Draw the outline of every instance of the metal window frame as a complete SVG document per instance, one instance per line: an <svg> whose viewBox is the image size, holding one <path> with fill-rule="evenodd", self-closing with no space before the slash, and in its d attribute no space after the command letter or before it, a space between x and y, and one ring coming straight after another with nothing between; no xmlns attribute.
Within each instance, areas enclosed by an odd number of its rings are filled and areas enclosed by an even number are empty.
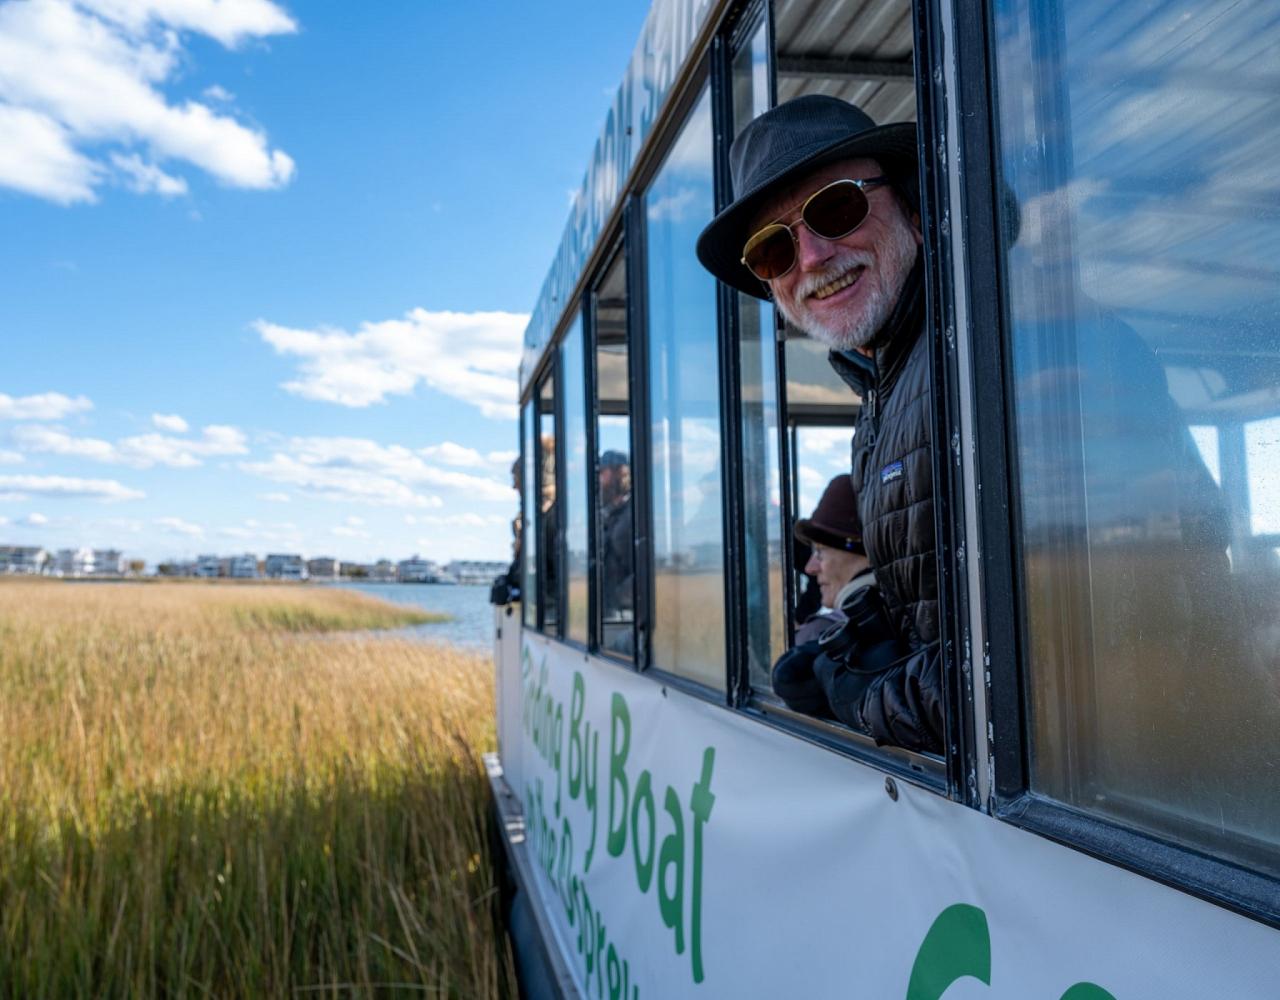
<svg viewBox="0 0 1280 1000"><path fill-rule="evenodd" d="M635 657L624 656L603 647L601 612L603 583L599 558L600 527L599 482L597 463L599 459L598 424L600 418L596 298L601 285L621 255L627 298L626 314L628 357L628 431L631 443L631 465L635 467L635 401L630 397L633 363L634 333L631 316L629 212L624 212L618 229L600 242L607 247L583 292L584 350L588 417L587 442L592 472L588 485L588 562L589 652L625 667L636 669ZM635 480L633 470L632 505L634 521L636 500ZM633 593L633 635L636 630L635 598ZM633 569L633 590L636 577Z"/></svg>
<svg viewBox="0 0 1280 1000"><path fill-rule="evenodd" d="M980 804L1000 820L1266 924L1280 928L1280 880L1035 793L1030 782L1031 733L1029 727L1023 563L1018 506L1018 476L1009 319L1003 285L1005 269L998 208L1003 187L1000 164L992 4L969 4L948 0L916 0L952 34L957 132L949 147L958 154L960 204L955 207L965 226L964 280L967 293L968 325L957 333L969 341L967 376L979 405L973 407L971 431L959 444L972 452L978 510L965 536L969 550L980 563L982 591L970 610L981 616L992 769L989 797ZM946 358L948 386L959 380L958 363ZM980 748L972 747L973 760L981 761Z"/></svg>

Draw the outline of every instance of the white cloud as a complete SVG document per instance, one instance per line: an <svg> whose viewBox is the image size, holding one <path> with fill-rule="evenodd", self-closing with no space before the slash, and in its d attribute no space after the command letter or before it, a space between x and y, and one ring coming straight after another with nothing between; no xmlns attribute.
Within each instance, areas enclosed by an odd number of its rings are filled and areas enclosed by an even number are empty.
<svg viewBox="0 0 1280 1000"><path fill-rule="evenodd" d="M38 512L33 512L19 519L17 523L24 526L33 527L42 527L48 525L49 521L48 517Z"/></svg>
<svg viewBox="0 0 1280 1000"><path fill-rule="evenodd" d="M92 409L93 403L83 395L72 398L60 393L49 392L21 397L13 397L0 392L0 419L15 420L54 420ZM4 142L0 139L0 150L4 149Z"/></svg>
<svg viewBox="0 0 1280 1000"><path fill-rule="evenodd" d="M485 416L510 419L515 417L517 390L516 374L526 315L501 312L431 312L416 308L402 319L365 323L354 333L324 328L313 330L291 329L261 319L253 325L259 334L279 354L300 358L298 377L282 384L287 391L304 397L352 407L362 407L386 401L387 396L410 394L421 384L479 408Z"/></svg>
<svg viewBox="0 0 1280 1000"><path fill-rule="evenodd" d="M269 492L258 494L258 499L269 502L278 503L287 503L291 502L291 498L289 494L281 492Z"/></svg>
<svg viewBox="0 0 1280 1000"><path fill-rule="evenodd" d="M152 422L158 429L174 433L186 433L189 429L188 422L179 415L152 413Z"/></svg>
<svg viewBox="0 0 1280 1000"><path fill-rule="evenodd" d="M0 477L0 495L7 499L23 499L34 496L98 499L108 501L140 499L146 495L142 492L127 487L117 481L58 476L9 475Z"/></svg>
<svg viewBox="0 0 1280 1000"><path fill-rule="evenodd" d="M247 519L240 525L227 526L217 530L216 534L226 538L246 542L263 548L272 547L287 547L295 549L303 547L304 538L297 525L290 522L281 522L274 524L264 524L252 519Z"/></svg>
<svg viewBox="0 0 1280 1000"><path fill-rule="evenodd" d="M425 515L418 518L418 523L427 525L457 527L484 527L498 525L510 526L510 517L496 514L482 515L472 512L466 512L461 514L443 515ZM429 539L418 539L419 544L426 544Z"/></svg>
<svg viewBox="0 0 1280 1000"><path fill-rule="evenodd" d="M424 457L450 465L464 467L482 467L486 464L484 458L477 450L446 441L437 445L433 445L422 448L420 452Z"/></svg>
<svg viewBox="0 0 1280 1000"><path fill-rule="evenodd" d="M8 525L10 523L9 518L0 515L0 527Z"/></svg>
<svg viewBox="0 0 1280 1000"><path fill-rule="evenodd" d="M345 518L345 525L353 527L359 527L365 524L365 520L357 516L352 515Z"/></svg>
<svg viewBox="0 0 1280 1000"><path fill-rule="evenodd" d="M171 196L186 191L186 181L163 171L160 161L182 161L204 170L226 185L250 188L276 188L291 180L295 164L285 152L270 148L265 133L193 99L171 104L161 88L188 63L184 33L204 34L231 48L249 39L296 31L295 21L269 0L30 0L0 4L0 184L63 204L96 200L96 189L114 172L136 190Z"/></svg>
<svg viewBox="0 0 1280 1000"><path fill-rule="evenodd" d="M365 539L371 537L369 532L363 529L344 525L336 526L331 529L332 534L339 537Z"/></svg>
<svg viewBox="0 0 1280 1000"><path fill-rule="evenodd" d="M248 452L244 433L235 427L216 425L205 426L200 438L184 438L152 433L124 438L114 443L100 439L74 436L61 428L34 424L22 424L13 430L11 437L18 446L28 452L57 454L140 468L162 465L177 468L187 468L201 465L204 458L223 455L242 455Z"/></svg>
<svg viewBox="0 0 1280 1000"><path fill-rule="evenodd" d="M269 461L240 463L242 470L325 499L391 506L426 508L440 508L444 503L438 496L419 493L421 487L456 491L471 501L491 501L512 502L514 495L508 486L487 477L434 466L426 462L420 454L400 445L383 445L367 439L335 437L296 437L288 440L284 449L273 454Z"/></svg>
<svg viewBox="0 0 1280 1000"><path fill-rule="evenodd" d="M69 131L45 116L29 110L0 103L0 185L63 204L95 201L94 187L104 172L96 163L78 152L73 146Z"/></svg>
<svg viewBox="0 0 1280 1000"><path fill-rule="evenodd" d="M157 518L155 524L168 533L182 535L195 538L203 536L205 532L201 526L177 517L172 516Z"/></svg>
<svg viewBox="0 0 1280 1000"><path fill-rule="evenodd" d="M215 84L205 88L201 95L212 101L219 102L229 102L234 100L234 94L219 85Z"/></svg>
<svg viewBox="0 0 1280 1000"><path fill-rule="evenodd" d="M19 464L25 461L24 456L20 453L15 451L0 449L0 465L9 464Z"/></svg>
<svg viewBox="0 0 1280 1000"><path fill-rule="evenodd" d="M171 176L153 164L146 163L136 154L125 155L113 152L110 158L112 163L118 170L131 190L139 194L155 193L165 197L173 197L186 194L188 190L187 182L182 178Z"/></svg>

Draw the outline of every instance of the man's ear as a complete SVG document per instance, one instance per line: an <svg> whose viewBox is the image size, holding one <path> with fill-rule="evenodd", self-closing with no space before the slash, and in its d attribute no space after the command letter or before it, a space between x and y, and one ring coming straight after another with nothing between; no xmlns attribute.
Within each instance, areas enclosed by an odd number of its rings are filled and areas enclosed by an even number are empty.
<svg viewBox="0 0 1280 1000"><path fill-rule="evenodd" d="M923 240L921 222L921 215L917 212L912 212L910 219L911 228L917 245L919 246L923 244Z"/></svg>

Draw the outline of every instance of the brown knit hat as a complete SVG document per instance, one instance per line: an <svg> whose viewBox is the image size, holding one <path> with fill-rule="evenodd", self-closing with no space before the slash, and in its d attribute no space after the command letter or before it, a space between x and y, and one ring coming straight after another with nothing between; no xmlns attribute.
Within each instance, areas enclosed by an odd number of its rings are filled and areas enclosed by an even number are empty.
<svg viewBox="0 0 1280 1000"><path fill-rule="evenodd" d="M830 481L812 515L807 519L801 519L796 522L794 532L797 537L811 544L815 543L847 551L865 554L860 517L850 474L840 474Z"/></svg>

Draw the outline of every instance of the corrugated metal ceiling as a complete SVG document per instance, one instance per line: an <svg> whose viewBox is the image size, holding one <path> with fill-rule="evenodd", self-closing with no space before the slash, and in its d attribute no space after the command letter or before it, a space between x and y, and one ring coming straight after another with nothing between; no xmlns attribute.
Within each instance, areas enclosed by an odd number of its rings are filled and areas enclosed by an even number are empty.
<svg viewBox="0 0 1280 1000"><path fill-rule="evenodd" d="M912 68L911 4L904 0L777 0L774 11L778 58L778 97L779 103L807 93L820 93L838 97L860 106L879 123L916 120Z"/></svg>

